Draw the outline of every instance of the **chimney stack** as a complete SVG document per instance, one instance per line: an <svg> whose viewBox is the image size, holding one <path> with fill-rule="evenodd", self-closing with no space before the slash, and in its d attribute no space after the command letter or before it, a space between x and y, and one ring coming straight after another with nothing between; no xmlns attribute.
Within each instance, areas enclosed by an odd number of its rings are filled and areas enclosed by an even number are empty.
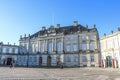
<svg viewBox="0 0 120 80"><path fill-rule="evenodd" d="M57 28L60 28L60 24L57 24Z"/></svg>
<svg viewBox="0 0 120 80"><path fill-rule="evenodd" d="M78 21L74 21L74 26L78 26Z"/></svg>
<svg viewBox="0 0 120 80"><path fill-rule="evenodd" d="M44 25L42 28L42 32L43 31L46 29Z"/></svg>

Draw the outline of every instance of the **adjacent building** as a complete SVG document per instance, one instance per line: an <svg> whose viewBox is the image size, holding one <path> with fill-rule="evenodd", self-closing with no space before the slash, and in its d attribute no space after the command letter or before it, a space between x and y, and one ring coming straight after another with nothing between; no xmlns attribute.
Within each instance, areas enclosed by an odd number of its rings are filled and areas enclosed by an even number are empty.
<svg viewBox="0 0 120 80"><path fill-rule="evenodd" d="M11 61L15 61L16 64L17 62L17 56L19 52L19 46L15 45L16 44L12 45L8 43L9 44L5 44L2 42L0 42L0 64L5 65L10 65Z"/></svg>
<svg viewBox="0 0 120 80"><path fill-rule="evenodd" d="M100 39L101 49L101 66L105 68L105 67L109 67L118 68L120 67L120 29L117 30L119 31L115 33L114 34L112 30L112 34L108 35L104 34L104 37Z"/></svg>
<svg viewBox="0 0 120 80"><path fill-rule="evenodd" d="M52 24L49 28L46 29L46 27L42 27L42 30L39 31L34 34L26 36L25 34L23 38L21 35L19 42L20 51L18 55L17 56L17 65L22 66L28 66L47 67L56 67L60 65L61 62L65 67L96 67L100 66L100 48L99 35L95 24L94 27L90 29L89 29L87 25L85 26L80 25L77 21L74 21L74 24L70 26L65 26L61 27L59 23L55 28Z"/></svg>

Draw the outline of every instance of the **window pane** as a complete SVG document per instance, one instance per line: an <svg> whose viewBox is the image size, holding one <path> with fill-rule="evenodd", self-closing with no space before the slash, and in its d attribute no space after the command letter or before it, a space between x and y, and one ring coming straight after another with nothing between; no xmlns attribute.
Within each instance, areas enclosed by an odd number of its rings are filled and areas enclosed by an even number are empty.
<svg viewBox="0 0 120 80"><path fill-rule="evenodd" d="M70 45L66 45L66 51L70 51Z"/></svg>
<svg viewBox="0 0 120 80"><path fill-rule="evenodd" d="M94 62L94 56L91 56L91 62Z"/></svg>
<svg viewBox="0 0 120 80"><path fill-rule="evenodd" d="M75 44L73 46L74 51L78 51L78 46L79 45Z"/></svg>
<svg viewBox="0 0 120 80"><path fill-rule="evenodd" d="M86 44L82 44L82 50L86 50Z"/></svg>
<svg viewBox="0 0 120 80"><path fill-rule="evenodd" d="M82 56L82 62L87 62L87 60L86 56Z"/></svg>
<svg viewBox="0 0 120 80"><path fill-rule="evenodd" d="M94 43L90 43L90 50L94 50Z"/></svg>

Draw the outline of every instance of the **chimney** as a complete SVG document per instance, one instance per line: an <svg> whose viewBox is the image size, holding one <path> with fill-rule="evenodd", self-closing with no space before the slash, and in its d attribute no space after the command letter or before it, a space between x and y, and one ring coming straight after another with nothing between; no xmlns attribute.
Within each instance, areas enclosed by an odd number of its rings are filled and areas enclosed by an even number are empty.
<svg viewBox="0 0 120 80"><path fill-rule="evenodd" d="M118 27L118 31L120 31L120 27Z"/></svg>
<svg viewBox="0 0 120 80"><path fill-rule="evenodd" d="M27 36L30 37L30 34Z"/></svg>
<svg viewBox="0 0 120 80"><path fill-rule="evenodd" d="M60 24L57 24L57 28L60 28Z"/></svg>
<svg viewBox="0 0 120 80"><path fill-rule="evenodd" d="M74 21L74 26L78 26L78 21Z"/></svg>
<svg viewBox="0 0 120 80"><path fill-rule="evenodd" d="M94 28L96 28L96 25L94 23Z"/></svg>
<svg viewBox="0 0 120 80"><path fill-rule="evenodd" d="M87 30L88 29L88 25L86 25Z"/></svg>
<svg viewBox="0 0 120 80"><path fill-rule="evenodd" d="M113 30L111 30L112 35L113 34Z"/></svg>
<svg viewBox="0 0 120 80"><path fill-rule="evenodd" d="M20 39L22 39L22 35L20 35Z"/></svg>
<svg viewBox="0 0 120 80"><path fill-rule="evenodd" d="M43 31L46 29L44 25L42 28L42 32Z"/></svg>
<svg viewBox="0 0 120 80"><path fill-rule="evenodd" d="M9 46L9 41L8 44Z"/></svg>
<svg viewBox="0 0 120 80"><path fill-rule="evenodd" d="M104 36L106 36L106 33L104 33Z"/></svg>
<svg viewBox="0 0 120 80"><path fill-rule="evenodd" d="M25 39L26 38L26 34L24 34Z"/></svg>
<svg viewBox="0 0 120 80"><path fill-rule="evenodd" d="M14 45L16 44L15 42Z"/></svg>

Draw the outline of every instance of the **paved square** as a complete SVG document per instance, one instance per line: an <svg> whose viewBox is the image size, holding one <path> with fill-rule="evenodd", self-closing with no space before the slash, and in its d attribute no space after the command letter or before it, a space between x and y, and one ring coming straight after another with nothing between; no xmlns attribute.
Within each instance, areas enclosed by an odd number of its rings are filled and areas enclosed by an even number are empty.
<svg viewBox="0 0 120 80"><path fill-rule="evenodd" d="M52 69L48 68L23 68L17 67L13 68L5 67L0 67L0 80L120 80L120 69L106 68L66 68L62 69L58 68L50 68Z"/></svg>

